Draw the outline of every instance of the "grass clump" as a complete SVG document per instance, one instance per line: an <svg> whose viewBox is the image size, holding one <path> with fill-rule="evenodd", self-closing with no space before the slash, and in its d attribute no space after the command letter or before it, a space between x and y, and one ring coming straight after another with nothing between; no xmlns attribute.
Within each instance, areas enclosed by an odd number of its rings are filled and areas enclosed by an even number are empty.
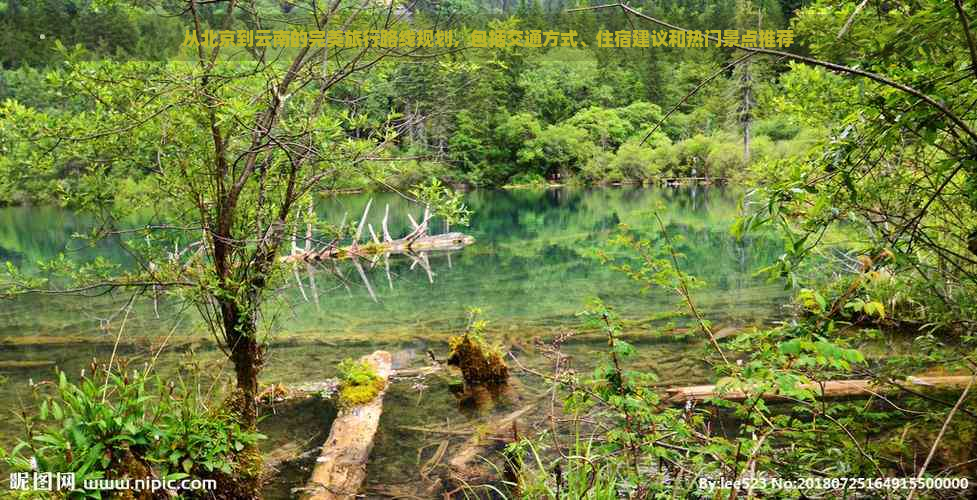
<svg viewBox="0 0 977 500"><path fill-rule="evenodd" d="M348 408L366 403L374 399L385 388L385 381L378 375L373 367L364 361L355 361L351 359L346 359L338 365L340 382L338 396L340 408Z"/></svg>

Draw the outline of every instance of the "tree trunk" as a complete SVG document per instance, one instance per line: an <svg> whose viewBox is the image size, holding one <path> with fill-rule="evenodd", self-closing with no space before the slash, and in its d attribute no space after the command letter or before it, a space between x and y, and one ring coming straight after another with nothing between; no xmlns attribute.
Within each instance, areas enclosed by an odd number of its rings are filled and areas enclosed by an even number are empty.
<svg viewBox="0 0 977 500"><path fill-rule="evenodd" d="M231 299L220 301L225 336L236 376L236 388L226 401L225 406L236 418L243 429L253 432L257 430L257 416L258 375L263 363L263 348L257 339L257 329L253 314L242 314L239 305ZM238 454L236 461L237 469L231 479L233 483L229 487L232 497L257 499L261 498L260 492L261 484L262 456L256 445L249 445Z"/></svg>
<svg viewBox="0 0 977 500"><path fill-rule="evenodd" d="M750 63L746 62L743 67L743 71L741 81L742 94L743 98L741 105L741 121L743 125L743 160L745 165L749 165L751 158L751 135L752 113L753 96L752 95L752 76L750 73Z"/></svg>
<svg viewBox="0 0 977 500"><path fill-rule="evenodd" d="M744 124L744 164L749 165L751 158L751 124L748 119Z"/></svg>
<svg viewBox="0 0 977 500"><path fill-rule="evenodd" d="M238 407L241 424L250 429L256 428L257 418L257 410L256 399L258 392L258 375L262 362L262 349L255 336L256 332L252 331L246 334L237 333L231 337L231 358L235 368L237 389L240 394L241 400Z"/></svg>

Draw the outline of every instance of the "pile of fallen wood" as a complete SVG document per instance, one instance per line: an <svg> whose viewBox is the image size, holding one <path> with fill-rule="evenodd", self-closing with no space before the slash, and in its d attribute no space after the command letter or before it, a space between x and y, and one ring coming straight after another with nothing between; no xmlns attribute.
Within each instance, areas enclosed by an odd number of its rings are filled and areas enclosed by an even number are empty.
<svg viewBox="0 0 977 500"><path fill-rule="evenodd" d="M381 225L382 239L367 221L372 202L371 198L366 206L350 243L341 246L341 239L337 237L319 248L314 248L313 224L307 224L303 248L298 245L298 235L293 235L291 254L282 257L283 261L294 265L292 270L299 290L305 300L309 302L309 295L299 273L299 266L304 265L313 302L319 308L319 297L313 270L315 264L329 264L333 272L348 289L348 284L337 262L344 261L351 263L359 275L372 299L378 303L377 296L360 261L361 258L373 269L382 259L388 283L393 288L389 259L391 255L404 255L411 259L411 270L418 266L426 272L429 282L433 283L434 276L429 259L429 253L437 252L447 255L449 268L451 264L450 252L459 250L474 243L474 238L463 233L447 231L451 228L445 223L446 233L433 235L429 231L432 215L429 209L425 208L420 224L410 214L406 215L413 228L411 232L399 239L393 239L388 228L390 205L386 206ZM343 235L346 224L345 213L339 227L339 233ZM364 230L369 230L370 239L364 240ZM310 218L314 208L309 205Z"/></svg>

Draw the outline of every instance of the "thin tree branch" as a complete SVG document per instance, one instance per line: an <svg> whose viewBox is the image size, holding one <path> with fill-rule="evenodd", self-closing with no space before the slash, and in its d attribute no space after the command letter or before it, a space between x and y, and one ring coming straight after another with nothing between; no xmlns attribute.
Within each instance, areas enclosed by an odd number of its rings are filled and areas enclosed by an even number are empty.
<svg viewBox="0 0 977 500"><path fill-rule="evenodd" d="M963 8L963 4L962 0L954 0L954 4L959 14L961 24L962 24L964 35L967 41L969 51L971 60L971 69L975 77L977 77L977 45L970 27L968 19Z"/></svg>
<svg viewBox="0 0 977 500"><path fill-rule="evenodd" d="M917 479L922 479L928 466L932 459L942 439L951 420L966 398L974 382L972 377L970 381L954 406L948 414L917 476ZM916 490L912 489L906 500L913 500Z"/></svg>

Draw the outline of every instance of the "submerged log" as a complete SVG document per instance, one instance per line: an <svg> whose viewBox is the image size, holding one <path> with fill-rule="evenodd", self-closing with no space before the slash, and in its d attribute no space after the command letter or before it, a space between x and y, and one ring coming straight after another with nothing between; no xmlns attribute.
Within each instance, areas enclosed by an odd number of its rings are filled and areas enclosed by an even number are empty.
<svg viewBox="0 0 977 500"><path fill-rule="evenodd" d="M0 361L0 369L20 369L25 370L43 368L52 366L56 364L54 361L30 361L25 360L21 361Z"/></svg>
<svg viewBox="0 0 977 500"><path fill-rule="evenodd" d="M813 391L817 398L867 397L880 394L891 394L901 390L898 386L890 384L878 385L875 381L867 379L858 379L854 380L838 380L816 383L802 384L800 388ZM701 401L711 398L719 398L732 401L741 401L753 395L738 389L723 390L723 386L711 385L700 385L696 386L678 387L665 390L669 393L668 402L682 404L688 401ZM968 376L921 376L919 377L909 377L905 380L897 382L899 386L944 390L963 390L974 377ZM790 399L776 392L767 392L762 395L763 399L769 401L785 401Z"/></svg>
<svg viewBox="0 0 977 500"><path fill-rule="evenodd" d="M341 410L333 423L330 433L315 464L311 477L302 497L307 500L345 500L355 498L366 476L366 466L372 447L382 411L382 401L386 389L386 385L384 389L368 403ZM392 361L390 353L383 351L378 351L361 359L371 365L386 384L392 371Z"/></svg>
<svg viewBox="0 0 977 500"><path fill-rule="evenodd" d="M486 480L492 476L492 471L485 465L485 460L492 451L502 445L513 440L520 420L536 408L536 404L532 403L508 414L495 419L481 432L477 432L468 439L451 458L448 463L454 480L462 484L473 484Z"/></svg>

